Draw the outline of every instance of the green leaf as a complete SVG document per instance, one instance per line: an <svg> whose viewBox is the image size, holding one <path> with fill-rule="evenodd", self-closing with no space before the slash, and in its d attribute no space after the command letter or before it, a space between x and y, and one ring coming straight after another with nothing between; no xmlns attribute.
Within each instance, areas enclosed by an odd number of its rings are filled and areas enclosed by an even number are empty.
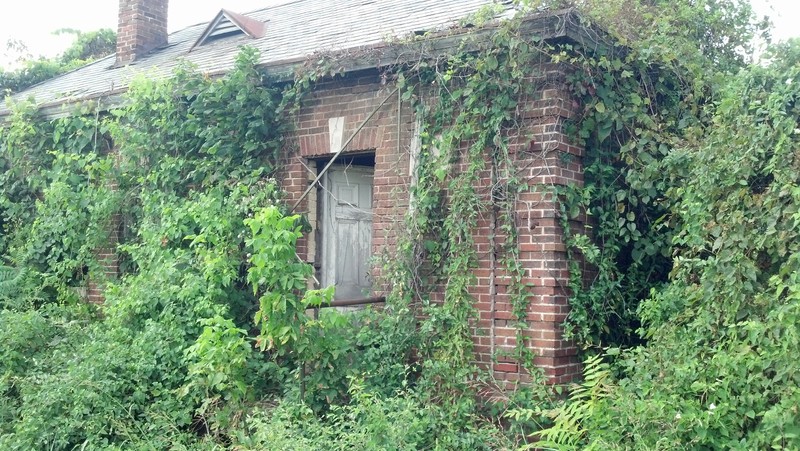
<svg viewBox="0 0 800 451"><path fill-rule="evenodd" d="M600 113L604 113L606 112L606 108L603 102L597 102L595 105L595 107L596 111Z"/></svg>
<svg viewBox="0 0 800 451"><path fill-rule="evenodd" d="M486 69L489 71L495 71L498 67L498 61L496 56L492 54L488 56L485 60Z"/></svg>

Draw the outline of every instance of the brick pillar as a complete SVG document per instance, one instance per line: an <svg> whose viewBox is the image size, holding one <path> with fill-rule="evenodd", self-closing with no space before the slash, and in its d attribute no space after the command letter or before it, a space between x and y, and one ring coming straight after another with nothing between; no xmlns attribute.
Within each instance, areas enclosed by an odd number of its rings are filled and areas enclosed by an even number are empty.
<svg viewBox="0 0 800 451"><path fill-rule="evenodd" d="M96 304L102 304L104 300L103 294L105 281L119 277L119 259L116 251L116 247L119 242L119 231L121 224L121 214L114 214L111 219L109 227L109 234L107 244L96 249L94 252L103 275L98 274L90 275L87 286L87 293L86 297L88 302Z"/></svg>
<svg viewBox="0 0 800 451"><path fill-rule="evenodd" d="M553 197L553 187L583 184L583 148L571 144L564 131L564 122L575 114L577 106L566 88L564 69L557 65L542 65L542 78L531 81L543 86L533 97L524 102L523 117L525 122L524 130L533 140L514 142L513 148L516 168L525 168L516 175L530 187L513 201L519 248L519 259L525 271L523 283L530 284L531 296L526 318L528 327L525 333L528 346L535 355L534 363L542 370L550 383L557 384L569 382L580 377L581 369L576 343L563 339L563 323L569 312L569 268L558 204ZM516 343L513 313L508 294L509 282L500 268L492 286L483 290L494 288L494 311L488 311L490 296L481 293L479 305L485 330L488 326L492 334L479 338L479 349L486 351L492 345L495 354L513 351ZM495 378L507 387L531 380L516 361L502 357L492 366ZM577 221L569 226L576 230L584 230L583 222ZM480 275L489 275L483 268ZM498 236L497 244L505 237Z"/></svg>

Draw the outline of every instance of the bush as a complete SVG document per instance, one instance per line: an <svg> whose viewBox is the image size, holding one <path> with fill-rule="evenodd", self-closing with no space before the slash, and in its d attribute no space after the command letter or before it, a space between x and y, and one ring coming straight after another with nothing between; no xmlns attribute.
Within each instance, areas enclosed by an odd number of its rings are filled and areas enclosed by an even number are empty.
<svg viewBox="0 0 800 451"><path fill-rule="evenodd" d="M577 405L597 405L572 424L566 441L597 449L797 449L800 445L800 367L797 357L800 341L800 191L798 187L800 135L800 66L784 63L800 59L800 42L795 41L775 49L782 57L769 66L753 66L731 77L708 112L713 126L705 136L670 154L660 166L665 177L681 180L667 193L677 227L673 241L674 265L669 284L656 291L641 304L638 313L643 323L641 333L650 343L623 352L611 369L620 377L608 386L608 396L576 400ZM579 409L567 406L560 411L559 419Z"/></svg>
<svg viewBox="0 0 800 451"><path fill-rule="evenodd" d="M300 450L313 449L342 450L416 450L420 449L457 450L501 449L510 445L503 436L502 431L477 417L453 416L440 406L425 403L422 396L412 390L399 391L388 396L366 390L362 381L352 379L350 389L350 403L334 407L323 417L317 417L310 408L301 404L282 403L254 414L247 421L248 429L240 432L238 446L249 450L272 449Z"/></svg>

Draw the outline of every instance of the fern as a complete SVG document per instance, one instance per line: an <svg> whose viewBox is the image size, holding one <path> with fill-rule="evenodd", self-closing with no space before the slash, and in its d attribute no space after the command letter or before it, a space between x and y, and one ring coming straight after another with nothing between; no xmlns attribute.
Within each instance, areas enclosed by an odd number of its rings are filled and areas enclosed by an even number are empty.
<svg viewBox="0 0 800 451"><path fill-rule="evenodd" d="M537 436L540 440L522 449L526 449L589 450L593 449L592 445L585 443L587 431L584 427L585 421L593 416L594 411L603 404L603 400L609 396L610 386L608 382L610 375L609 365L603 361L601 355L595 355L586 360L583 375L584 381L576 386L571 392L568 400L565 404L555 411L553 427L540 431Z"/></svg>

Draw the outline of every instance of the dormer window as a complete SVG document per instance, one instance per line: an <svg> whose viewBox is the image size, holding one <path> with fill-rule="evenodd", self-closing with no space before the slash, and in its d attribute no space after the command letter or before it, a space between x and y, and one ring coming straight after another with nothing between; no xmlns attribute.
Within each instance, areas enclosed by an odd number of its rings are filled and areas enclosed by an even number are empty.
<svg viewBox="0 0 800 451"><path fill-rule="evenodd" d="M216 40L241 35L246 35L253 39L263 37L266 31L266 24L241 14L235 13L226 9L222 9L210 23L189 51Z"/></svg>

